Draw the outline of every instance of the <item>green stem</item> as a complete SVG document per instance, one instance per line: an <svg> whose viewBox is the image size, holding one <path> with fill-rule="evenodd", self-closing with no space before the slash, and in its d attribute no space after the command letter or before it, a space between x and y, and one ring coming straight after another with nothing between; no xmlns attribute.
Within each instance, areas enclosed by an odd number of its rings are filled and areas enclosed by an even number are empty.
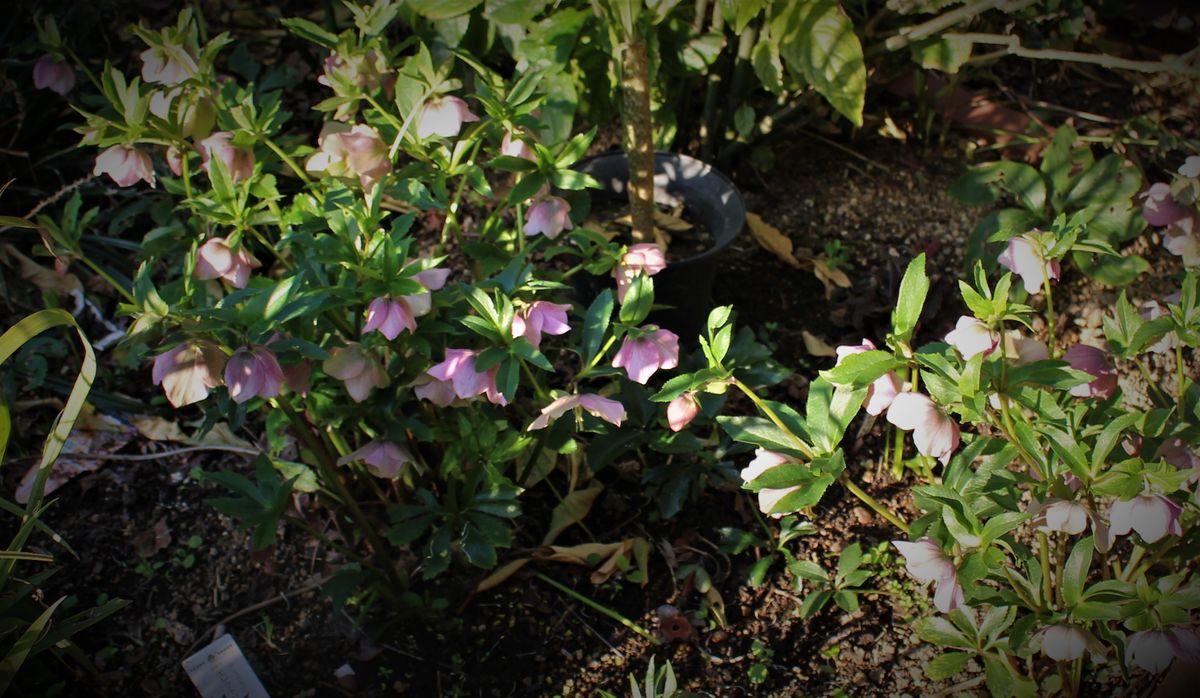
<svg viewBox="0 0 1200 698"><path fill-rule="evenodd" d="M122 285L117 282L108 272L95 263L80 250L75 256L93 271L102 278L115 290L120 293L125 300L132 305L137 305L137 301L133 294Z"/></svg>
<svg viewBox="0 0 1200 698"><path fill-rule="evenodd" d="M1176 414L1179 420L1183 421L1183 413L1185 386L1186 378L1183 357L1183 345L1182 341L1176 341L1175 354L1177 366L1177 403L1179 408Z"/></svg>
<svg viewBox="0 0 1200 698"><path fill-rule="evenodd" d="M577 385L578 380L586 376L595 368L606 353L616 341L616 336L614 335L609 337L606 342L592 359L575 377L574 381Z"/></svg>
<svg viewBox="0 0 1200 698"><path fill-rule="evenodd" d="M305 184L311 183L311 179L305 170L298 165L293 158L288 155L272 140L264 135L260 135L262 142L278 156Z"/></svg>
<svg viewBox="0 0 1200 698"><path fill-rule="evenodd" d="M1038 532L1039 558L1042 575L1042 591L1046 610L1052 610L1054 606L1054 591L1051 573L1049 554L1048 538L1045 532Z"/></svg>
<svg viewBox="0 0 1200 698"><path fill-rule="evenodd" d="M748 386L735 377L731 377L733 384L755 404L768 418L773 424L787 434L799 451L805 455L809 460L814 460L817 456L813 448L786 426L776 412Z"/></svg>
<svg viewBox="0 0 1200 698"><path fill-rule="evenodd" d="M305 417L297 413L287 402L272 400L272 405L283 410L292 426L307 443L317 456L318 464L322 479L327 486L332 486L337 496L348 510L356 525L361 529L375 551L385 561L385 573L390 578L395 578L395 567L391 559L386 543L359 506L337 469L336 461L314 428L310 425Z"/></svg>
<svg viewBox="0 0 1200 698"><path fill-rule="evenodd" d="M860 488L851 480L845 471L839 477L839 481L853 494L873 510L902 531L907 535L910 533L910 527L901 519Z"/></svg>
<svg viewBox="0 0 1200 698"><path fill-rule="evenodd" d="M63 44L62 48L67 55L72 59L85 74L91 83L93 84L97 91L103 93L103 87L100 81L91 70L70 47Z"/></svg>
<svg viewBox="0 0 1200 698"><path fill-rule="evenodd" d="M1046 314L1048 334L1048 346L1051 359L1057 358L1058 352L1056 342L1056 314L1054 310L1053 297L1049 276L1046 276L1043 283L1044 292L1046 297Z"/></svg>
<svg viewBox="0 0 1200 698"><path fill-rule="evenodd" d="M602 605L547 576L541 573L534 573L537 578L596 611L620 623L627 628L640 635L655 645L660 645L661 641L650 632L641 626L626 618L617 612Z"/></svg>

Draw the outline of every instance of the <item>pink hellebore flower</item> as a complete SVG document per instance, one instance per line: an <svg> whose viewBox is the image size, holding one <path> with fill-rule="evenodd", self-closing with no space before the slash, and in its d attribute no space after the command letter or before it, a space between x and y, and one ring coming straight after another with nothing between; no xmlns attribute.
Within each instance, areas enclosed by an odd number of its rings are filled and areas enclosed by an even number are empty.
<svg viewBox="0 0 1200 698"><path fill-rule="evenodd" d="M358 449L337 460L338 465L346 465L352 462L359 461L367 464L369 472L374 476L387 479L395 479L402 473L404 466L414 463L414 459L409 451L401 446L389 440L375 439Z"/></svg>
<svg viewBox="0 0 1200 698"><path fill-rule="evenodd" d="M235 251L229 247L227 238L210 238L199 248L195 272L197 279L204 280L223 278L236 288L245 288L252 269L261 267L261 263L252 255L244 244Z"/></svg>
<svg viewBox="0 0 1200 698"><path fill-rule="evenodd" d="M1134 633L1130 638L1127 647L1127 656L1130 663L1152 673L1161 673L1170 665L1173 659L1178 658L1190 663L1200 663L1200 640L1194 631L1182 626L1174 626L1164 630L1145 630Z"/></svg>
<svg viewBox="0 0 1200 698"><path fill-rule="evenodd" d="M583 394L560 397L541 410L541 414L528 426L527 431L532 431L545 428L568 411L581 407L594 416L619 427L626 416L626 410L620 402L594 394Z"/></svg>
<svg viewBox="0 0 1200 698"><path fill-rule="evenodd" d="M177 177L182 176L183 153L177 147L171 146L166 149L164 159L170 171Z"/></svg>
<svg viewBox="0 0 1200 698"><path fill-rule="evenodd" d="M1049 359L1049 352L1046 344L1035 338L1023 336L1019 330L1011 330L1005 333L1004 340L1006 358L1013 359L1019 364L1026 364Z"/></svg>
<svg viewBox="0 0 1200 698"><path fill-rule="evenodd" d="M944 340L960 352L964 359L968 360L981 353L985 355L990 354L998 346L1000 339L1000 334L986 324L972 316L961 316L956 324L956 328L945 336Z"/></svg>
<svg viewBox="0 0 1200 698"><path fill-rule="evenodd" d="M447 381L438 380L424 374L414 382L414 392L418 398L428 400L437 406L444 407L451 405L457 398L452 383Z"/></svg>
<svg viewBox="0 0 1200 698"><path fill-rule="evenodd" d="M1022 278L1027 292L1033 295L1043 290L1043 285L1047 278L1057 280L1061 272L1058 260L1046 260L1038 242L1029 233L1009 239L1006 249L998 258L999 263Z"/></svg>
<svg viewBox="0 0 1200 698"><path fill-rule="evenodd" d="M617 266L613 267L612 274L616 281L617 287L618 301L623 302L627 291L637 277L643 273L648 276L652 276L664 270L667 265L666 259L662 249L655 244L649 243L641 243L630 246Z"/></svg>
<svg viewBox="0 0 1200 698"><path fill-rule="evenodd" d="M1051 499L1043 507L1034 520L1039 530L1047 532L1056 531L1074 535L1081 533L1087 528L1089 513L1086 507L1072 501Z"/></svg>
<svg viewBox="0 0 1200 698"><path fill-rule="evenodd" d="M474 362L477 354L475 350L447 348L445 352L446 360L430 368L427 373L435 379L448 382L452 385L455 395L461 399L468 399L484 393L490 403L501 405L507 405L507 398L497 390L496 377L499 367L495 366L484 372L475 371Z"/></svg>
<svg viewBox="0 0 1200 698"><path fill-rule="evenodd" d="M1144 200L1142 213L1146 221L1153 226L1167 226L1173 224L1187 215L1188 211L1174 200L1171 191L1171 186L1166 183L1154 183L1141 196Z"/></svg>
<svg viewBox="0 0 1200 698"><path fill-rule="evenodd" d="M438 136L444 138L452 138L458 135L464 122L476 122L480 118L471 112L466 102L460 98L452 96L436 96L427 100L422 107L417 124L417 132L418 138L423 140L433 136Z"/></svg>
<svg viewBox="0 0 1200 698"><path fill-rule="evenodd" d="M225 168L231 180L235 183L248 179L253 175L255 161L253 153L250 149L236 147L232 145L233 134L227 131L213 132L209 137L198 142L196 146L202 158L201 167L211 176L211 159L215 158L220 161Z"/></svg>
<svg viewBox="0 0 1200 698"><path fill-rule="evenodd" d="M757 448L755 454L755 458L740 472L740 476L744 483L750 483L767 471L782 464L796 461L788 456L761 448ZM797 487L784 488L765 488L758 491L758 499L760 510L774 518L781 518L785 513L772 513L773 509L785 496L801 488Z"/></svg>
<svg viewBox="0 0 1200 698"><path fill-rule="evenodd" d="M236 403L241 404L255 397L272 398L278 396L285 381L285 375L271 350L264 346L245 346L238 349L228 361L225 368L225 380L230 396Z"/></svg>
<svg viewBox="0 0 1200 698"><path fill-rule="evenodd" d="M1103 655L1104 651L1103 645L1089 632L1074 623L1060 623L1041 630L1041 649L1046 656L1056 661L1072 661L1083 656L1084 652L1089 650L1094 654Z"/></svg>
<svg viewBox="0 0 1200 698"><path fill-rule="evenodd" d="M523 336L534 348L540 348L541 335L563 335L570 331L570 327L567 321L567 312L571 306L566 304L558 304L545 301L536 301L531 304L520 309L513 317L511 331L514 338Z"/></svg>
<svg viewBox="0 0 1200 698"><path fill-rule="evenodd" d="M1165 230L1162 240L1164 248L1173 254L1182 258L1185 267L1192 267L1200 265L1200 222L1200 216L1194 211L1189 211L1188 214L1171 225Z"/></svg>
<svg viewBox="0 0 1200 698"><path fill-rule="evenodd" d="M529 208L523 231L526 236L532 236L540 233L551 239L555 239L565 230L573 229L573 225L570 219L571 206L566 200L556 196L546 196L541 198Z"/></svg>
<svg viewBox="0 0 1200 698"><path fill-rule="evenodd" d="M914 542L892 541L893 544L906 559L906 569L910 575L923 584L935 581L934 605L940 612L948 613L963 605L965 601L963 590L957 579L957 571L952 561L937 543L926 537Z"/></svg>
<svg viewBox="0 0 1200 698"><path fill-rule="evenodd" d="M304 396L308 395L311 376L311 365L306 359L298 363L287 366L282 369L285 379L287 387L293 392L299 395Z"/></svg>
<svg viewBox="0 0 1200 698"><path fill-rule="evenodd" d="M956 422L941 411L929 397L919 393L904 392L897 395L888 408L887 421L905 431L913 430L914 445L921 454L937 458L945 466L960 442L960 431Z"/></svg>
<svg viewBox="0 0 1200 698"><path fill-rule="evenodd" d="M1137 532L1146 543L1151 544L1169 534L1179 536L1183 534L1179 521L1181 507L1170 499L1160 494L1151 492L1144 492L1129 500L1117 500L1112 503L1109 512L1110 527L1109 539L1114 540L1119 536L1128 534L1132 530Z"/></svg>
<svg viewBox="0 0 1200 698"><path fill-rule="evenodd" d="M345 346L331 350L331 357L323 361L323 370L329 375L344 382L348 393L355 402L361 402L367 398L373 388L382 388L390 385L390 379L385 369L376 358L365 351L359 343L351 342Z"/></svg>
<svg viewBox="0 0 1200 698"><path fill-rule="evenodd" d="M152 376L154 385L162 385L168 401L176 408L204 400L208 395L209 390L221 385L221 373L226 361L226 356L215 343L204 340L190 340L154 358Z"/></svg>
<svg viewBox="0 0 1200 698"><path fill-rule="evenodd" d="M306 160L305 169L310 172L326 172L335 177L358 178L364 189L369 189L391 171L391 164L388 155L388 147L374 127L363 124L353 125L337 122L326 122L318 137L319 151Z"/></svg>
<svg viewBox="0 0 1200 698"><path fill-rule="evenodd" d="M144 81L168 85L177 85L194 76L199 70L199 66L189 50L181 46L167 46L163 48L149 48L140 54L143 64L141 74Z"/></svg>
<svg viewBox="0 0 1200 698"><path fill-rule="evenodd" d="M411 334L416 332L416 318L428 314L432 308L432 296L430 291L440 289L444 286L450 270L434 268L421 271L412 275L411 279L425 287L425 291L396 298L388 296L375 299L368 305L366 322L362 330L363 335L375 330L380 331L389 341L395 339L403 329L408 329Z"/></svg>
<svg viewBox="0 0 1200 698"><path fill-rule="evenodd" d="M670 369L677 366L679 353L678 336L671 332L653 325L641 327L647 333L637 339L627 336L624 340L612 363L613 368L624 368L631 380L644 385L658 369Z"/></svg>
<svg viewBox="0 0 1200 698"><path fill-rule="evenodd" d="M148 154L132 146L118 144L108 148L97 157L93 171L96 177L107 173L118 186L127 187L141 179L154 188L156 180L151 159Z"/></svg>
<svg viewBox="0 0 1200 698"><path fill-rule="evenodd" d="M76 78L73 70L68 63L58 61L48 53L38 59L33 68L33 81L36 89L48 89L60 95L66 95L75 85Z"/></svg>
<svg viewBox="0 0 1200 698"><path fill-rule="evenodd" d="M669 428L674 432L678 432L685 428L698 414L701 409L693 391L687 391L670 401L667 407L667 416Z"/></svg>
<svg viewBox="0 0 1200 698"><path fill-rule="evenodd" d="M1114 393L1118 386L1118 374L1110 361L1106 352L1099 348L1083 344L1075 344L1066 351L1063 358L1072 368L1095 376L1094 380L1086 384L1074 386L1069 391L1071 395L1079 397L1098 397L1105 400Z"/></svg>
<svg viewBox="0 0 1200 698"><path fill-rule="evenodd" d="M1185 470L1192 469L1193 473L1190 479L1192 481L1200 480L1200 454L1180 438L1172 438L1162 443L1156 453L1155 458L1160 458L1180 469Z"/></svg>
<svg viewBox="0 0 1200 698"><path fill-rule="evenodd" d="M1181 176L1192 178L1200 177L1200 156L1194 155L1186 158L1184 164L1179 167L1177 171Z"/></svg>
<svg viewBox="0 0 1200 698"><path fill-rule="evenodd" d="M401 299L395 299L388 297L382 297L372 300L368 306L365 323L362 329L362 335L377 330L389 340L394 340L403 329L408 329L410 333L416 333L416 325L415 318L408 305Z"/></svg>
<svg viewBox="0 0 1200 698"><path fill-rule="evenodd" d="M500 155L524 159L536 163L537 159L534 151L520 134L514 134L510 132L505 132L501 142Z"/></svg>
<svg viewBox="0 0 1200 698"><path fill-rule="evenodd" d="M874 381L868 389L864 404L864 408L869 415L877 416L887 410L896 396L902 390L902 383L894 371L890 371ZM837 361L835 365L840 364L846 357L874 350L878 348L869 340L864 338L860 345L844 345L836 348Z"/></svg>
<svg viewBox="0 0 1200 698"><path fill-rule="evenodd" d="M1148 321L1168 315L1168 309L1163 303L1156 300L1149 300L1142 303L1140 307L1140 316ZM1174 332L1169 332L1152 345L1148 346L1146 350L1153 353L1167 353L1173 351L1178 344L1178 335ZM1174 300L1167 298L1168 302L1179 302L1178 294L1172 294L1176 296Z"/></svg>

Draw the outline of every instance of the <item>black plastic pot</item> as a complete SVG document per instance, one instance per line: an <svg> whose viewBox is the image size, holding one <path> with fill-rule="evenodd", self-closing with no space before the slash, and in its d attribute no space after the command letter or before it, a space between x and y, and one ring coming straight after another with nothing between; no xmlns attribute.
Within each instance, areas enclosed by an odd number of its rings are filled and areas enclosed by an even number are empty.
<svg viewBox="0 0 1200 698"><path fill-rule="evenodd" d="M713 245L699 255L671 263L654 277L656 303L672 307L652 314L648 321L673 331L691 345L702 331L711 306L711 293L719 257L743 229L745 218L745 207L741 194L727 177L709 165L689 156L661 152L655 154L655 202L672 207L683 201L685 217L707 229L712 237ZM593 203L626 199L629 174L628 158L624 152L611 152L580 161L574 169L589 174L600 183L602 188L589 190ZM593 297L598 290L580 290Z"/></svg>

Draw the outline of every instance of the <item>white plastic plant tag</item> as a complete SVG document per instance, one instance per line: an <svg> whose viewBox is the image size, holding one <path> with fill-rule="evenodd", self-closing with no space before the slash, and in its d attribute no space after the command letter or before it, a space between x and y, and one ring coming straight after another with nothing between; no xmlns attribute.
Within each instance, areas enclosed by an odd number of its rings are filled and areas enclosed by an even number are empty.
<svg viewBox="0 0 1200 698"><path fill-rule="evenodd" d="M269 698L267 691L249 664L233 637L228 632L182 662L185 670L203 698Z"/></svg>

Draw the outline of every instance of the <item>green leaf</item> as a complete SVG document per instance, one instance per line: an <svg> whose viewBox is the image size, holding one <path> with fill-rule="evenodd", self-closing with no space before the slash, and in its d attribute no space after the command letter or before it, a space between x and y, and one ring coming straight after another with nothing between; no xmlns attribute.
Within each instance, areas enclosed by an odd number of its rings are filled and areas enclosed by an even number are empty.
<svg viewBox="0 0 1200 698"><path fill-rule="evenodd" d="M872 350L847 356L840 361L834 368L819 372L821 376L831 384L855 387L864 387L870 385L877 379L901 364L890 352Z"/></svg>
<svg viewBox="0 0 1200 698"><path fill-rule="evenodd" d="M794 560L788 564L788 570L795 576L808 581L815 582L828 582L829 578L828 573L817 563L807 560Z"/></svg>
<svg viewBox="0 0 1200 698"><path fill-rule="evenodd" d="M963 652L947 652L937 657L924 668L925 676L934 681L941 681L949 679L963 671L971 655Z"/></svg>
<svg viewBox="0 0 1200 698"><path fill-rule="evenodd" d="M816 475L805 484L799 485L797 489L785 495L774 505L769 513L774 514L788 514L817 504L823 496L825 492L835 481L835 477L831 475Z"/></svg>
<svg viewBox="0 0 1200 698"><path fill-rule="evenodd" d="M900 286L898 300L891 318L893 334L903 343L910 342L931 284L925 272L925 254L923 253L909 263Z"/></svg>
<svg viewBox="0 0 1200 698"><path fill-rule="evenodd" d="M733 440L761 447L765 449L795 456L800 456L801 452L797 448L797 444L784 432L767 419L754 416L718 416L717 421L723 429Z"/></svg>
<svg viewBox="0 0 1200 698"><path fill-rule="evenodd" d="M1118 256L1098 255L1077 251L1072 253L1072 259L1084 274L1096 280L1112 286L1125 286L1134 282L1139 276L1150 268L1149 262L1139 255Z"/></svg>
<svg viewBox="0 0 1200 698"><path fill-rule="evenodd" d="M751 64L759 80L768 91L778 95L784 93L783 76L783 67L780 58L778 40L772 36L756 43L751 52Z"/></svg>
<svg viewBox="0 0 1200 698"><path fill-rule="evenodd" d="M914 60L924 69L935 69L950 74L955 74L964 63L972 56L973 42L960 36L940 37L935 36L912 44L910 48Z"/></svg>
<svg viewBox="0 0 1200 698"><path fill-rule="evenodd" d="M725 37L723 33L711 31L691 38L682 48L680 54L680 60L688 69L694 72L702 72L712 65L717 59L725 45Z"/></svg>
<svg viewBox="0 0 1200 698"><path fill-rule="evenodd" d="M611 289L606 289L599 294L589 307L585 316L582 339L583 355L583 362L585 366L590 365L599 351L611 321L612 312L614 307L614 296Z"/></svg>
<svg viewBox="0 0 1200 698"><path fill-rule="evenodd" d="M968 649L973 648L973 643L957 628L946 618L941 616L933 616L920 619L914 624L914 628L921 639L934 645L949 647L956 647Z"/></svg>
<svg viewBox="0 0 1200 698"><path fill-rule="evenodd" d="M67 598L65 596L52 604L31 623L9 649L6 655L0 662L0 694L6 692L10 686L60 604Z"/></svg>
<svg viewBox="0 0 1200 698"><path fill-rule="evenodd" d="M832 106L857 126L862 126L862 117L866 88L866 71L861 44L855 32L853 23L841 8L837 0L808 0L804 2L775 3L776 13L770 23L771 35L777 38L782 56L791 71L801 76L830 102Z"/></svg>
<svg viewBox="0 0 1200 698"><path fill-rule="evenodd" d="M404 5L425 18L436 21L450 19L466 14L482 3L483 0L407 0Z"/></svg>
<svg viewBox="0 0 1200 698"><path fill-rule="evenodd" d="M836 449L851 421L857 413L866 395L866 388L852 389L842 386L836 387L823 378L819 378L810 384L806 408L808 434L820 453L831 453Z"/></svg>
<svg viewBox="0 0 1200 698"><path fill-rule="evenodd" d="M1039 429L1050 441L1051 448L1059 458L1065 462L1075 476L1085 483L1091 482L1092 474L1086 457L1079 443L1067 433L1056 427L1044 424Z"/></svg>
<svg viewBox="0 0 1200 698"><path fill-rule="evenodd" d="M1068 557L1063 572L1062 592L1064 603L1069 607L1074 607L1080 600L1088 575L1091 564L1094 545L1093 536L1087 536L1076 543Z"/></svg>
<svg viewBox="0 0 1200 698"><path fill-rule="evenodd" d="M647 274L639 274L627 289L624 299L621 305L619 316L621 322L630 325L640 325L649 314L654 302L654 285L652 279Z"/></svg>

